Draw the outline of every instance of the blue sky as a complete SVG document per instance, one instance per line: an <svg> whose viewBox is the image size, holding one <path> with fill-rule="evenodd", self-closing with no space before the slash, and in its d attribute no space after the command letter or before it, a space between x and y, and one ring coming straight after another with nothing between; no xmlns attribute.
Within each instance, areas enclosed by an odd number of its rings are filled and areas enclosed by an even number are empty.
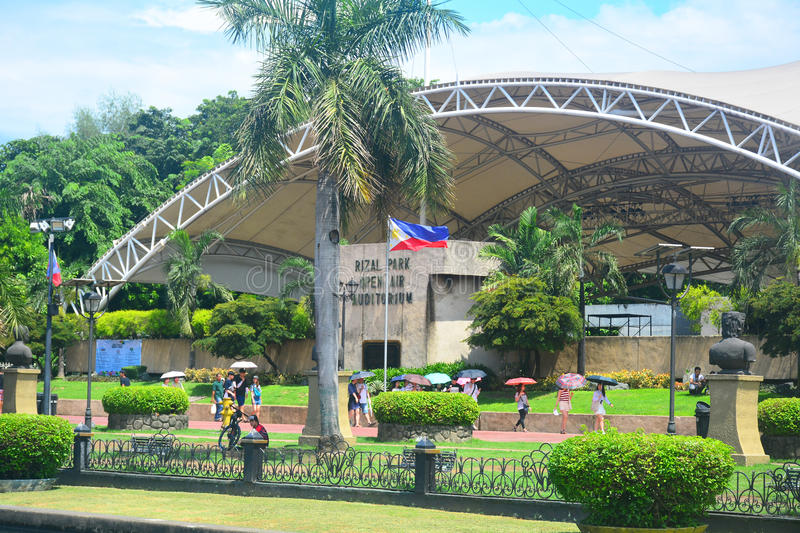
<svg viewBox="0 0 800 533"><path fill-rule="evenodd" d="M259 57L252 49L231 45L219 30L219 20L189 0L20 1L0 0L0 135L0 143L41 133L63 135L68 131L76 106L93 107L101 95L111 92L139 94L144 104L171 108L180 116L188 116L202 100L233 89L248 95ZM471 36L432 47L432 78L443 80L510 71L583 73L646 70L681 70L679 65L697 71L742 70L800 60L800 0L552 0L451 0L445 5L462 13L472 28ZM565 4L588 19L654 52L649 53L621 40L567 9ZM422 57L408 59L404 67L409 75L423 76ZM558 43L541 22L568 47Z"/></svg>

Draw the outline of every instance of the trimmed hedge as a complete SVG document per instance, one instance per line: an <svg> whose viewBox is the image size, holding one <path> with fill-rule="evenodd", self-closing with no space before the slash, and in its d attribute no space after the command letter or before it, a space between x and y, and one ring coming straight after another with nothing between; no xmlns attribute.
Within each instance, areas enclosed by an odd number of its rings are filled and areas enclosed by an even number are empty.
<svg viewBox="0 0 800 533"><path fill-rule="evenodd" d="M116 387L109 390L102 396L102 403L106 412L110 414L139 414L143 415L164 414L185 414L189 407L189 400L186 392L178 388L154 386L134 386L130 387Z"/></svg>
<svg viewBox="0 0 800 533"><path fill-rule="evenodd" d="M607 434L593 433L571 438L557 445L549 457L548 476L559 494L567 500L582 503L590 514L584 523L594 525L649 528L685 527L699 524L706 510L724 489L736 466L731 456L732 448L718 440L694 437L647 434L641 432L622 434L612 431Z"/></svg>
<svg viewBox="0 0 800 533"><path fill-rule="evenodd" d="M0 414L0 479L42 479L55 477L59 469L65 462L71 453L73 441L73 429L67 420L52 416L23 414Z"/></svg>
<svg viewBox="0 0 800 533"><path fill-rule="evenodd" d="M774 398L764 400L758 404L758 422L759 430L766 435L775 436L800 436L800 398Z"/></svg>
<svg viewBox="0 0 800 533"><path fill-rule="evenodd" d="M137 379L143 376L147 371L147 366L143 365L136 365L132 366L126 366L121 368L121 370L125 371L128 378L132 380Z"/></svg>
<svg viewBox="0 0 800 533"><path fill-rule="evenodd" d="M381 394L373 399L373 409L377 419L380 423L435 425L470 426L479 418L479 411L476 400L465 394L432 392L414 392L387 393Z"/></svg>

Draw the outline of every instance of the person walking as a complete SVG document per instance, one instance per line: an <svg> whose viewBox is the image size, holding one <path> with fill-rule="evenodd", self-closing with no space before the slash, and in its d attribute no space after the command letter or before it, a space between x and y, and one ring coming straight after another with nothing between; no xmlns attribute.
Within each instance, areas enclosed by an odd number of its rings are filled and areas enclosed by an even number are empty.
<svg viewBox="0 0 800 533"><path fill-rule="evenodd" d="M359 425L359 417L358 413L359 405L359 398L356 380L351 380L348 386L348 411L351 425L358 427Z"/></svg>
<svg viewBox="0 0 800 533"><path fill-rule="evenodd" d="M513 428L514 433L517 431L517 427L521 426L523 433L528 431L525 426L525 419L529 409L529 404L524 385L520 384L517 388L517 392L515 394L515 400L517 403L517 407L519 414L519 419Z"/></svg>
<svg viewBox="0 0 800 533"><path fill-rule="evenodd" d="M222 419L223 398L224 392L222 373L216 373L215 380L212 385L212 402L216 405L216 410L214 416L214 421L221 421Z"/></svg>
<svg viewBox="0 0 800 533"><path fill-rule="evenodd" d="M565 435L568 414L572 407L571 400L573 393L570 389L562 388L557 392L558 408L561 413L561 428L560 433Z"/></svg>
<svg viewBox="0 0 800 533"><path fill-rule="evenodd" d="M174 379L174 387L179 388L182 390L184 390L183 384L182 383L180 377L176 376Z"/></svg>
<svg viewBox="0 0 800 533"><path fill-rule="evenodd" d="M598 429L605 435L604 424L604 416L606 413L603 403L607 403L610 407L614 406L606 396L605 389L605 385L599 382L593 395L591 407L594 414L595 414L594 427L594 431L598 431Z"/></svg>
<svg viewBox="0 0 800 533"><path fill-rule="evenodd" d="M360 412L364 414L368 425L371 426L375 424L370 415L370 395L368 391L368 388L365 383L363 378L358 380L357 388L359 396ZM360 414L358 410L356 414L357 420L356 426L360 426Z"/></svg>
<svg viewBox="0 0 800 533"><path fill-rule="evenodd" d="M262 391L259 380L258 375L254 375L252 379L252 383L249 389L251 398L251 403L253 407L253 414L257 416L260 415L260 408L262 404Z"/></svg>
<svg viewBox="0 0 800 533"><path fill-rule="evenodd" d="M237 407L241 410L246 401L246 393L248 389L246 377L247 377L246 370L243 368L241 368L238 375L234 378L234 382L235 396Z"/></svg>

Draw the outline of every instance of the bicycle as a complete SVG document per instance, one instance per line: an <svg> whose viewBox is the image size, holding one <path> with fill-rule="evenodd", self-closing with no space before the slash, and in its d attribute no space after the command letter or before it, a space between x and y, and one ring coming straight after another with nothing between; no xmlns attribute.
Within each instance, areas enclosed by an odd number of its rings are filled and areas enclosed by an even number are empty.
<svg viewBox="0 0 800 533"><path fill-rule="evenodd" d="M241 436L241 430L239 426L239 422L245 415L240 409L235 408L228 425L224 426L221 430L218 442L219 447L224 451L232 449L236 447Z"/></svg>

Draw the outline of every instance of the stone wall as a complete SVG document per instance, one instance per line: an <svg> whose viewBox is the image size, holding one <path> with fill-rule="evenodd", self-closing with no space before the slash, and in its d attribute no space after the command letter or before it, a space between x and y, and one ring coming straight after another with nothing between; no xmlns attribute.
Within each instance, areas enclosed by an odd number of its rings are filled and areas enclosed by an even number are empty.
<svg viewBox="0 0 800 533"><path fill-rule="evenodd" d="M158 374L171 370L183 370L189 366L189 354L191 346L191 339L142 339L142 349L141 364L147 366L149 373ZM270 347L268 352L282 373L300 373L312 366L311 351L314 341L307 340L288 341L282 345ZM87 372L88 352L87 341L81 341L67 348L66 353L66 372ZM202 350L195 350L195 368L228 368L236 360L217 357L210 353ZM264 357L256 357L251 360L258 365L259 371L268 372L274 370Z"/></svg>
<svg viewBox="0 0 800 533"><path fill-rule="evenodd" d="M160 430L160 429L171 430L188 429L189 416L176 414L162 415L142 415L120 414L110 414L108 418L108 429L138 430L147 429Z"/></svg>
<svg viewBox="0 0 800 533"><path fill-rule="evenodd" d="M411 425L379 423L377 441L405 441L418 438L424 436L436 442L464 442L472 438L472 428L468 426L421 425Z"/></svg>

